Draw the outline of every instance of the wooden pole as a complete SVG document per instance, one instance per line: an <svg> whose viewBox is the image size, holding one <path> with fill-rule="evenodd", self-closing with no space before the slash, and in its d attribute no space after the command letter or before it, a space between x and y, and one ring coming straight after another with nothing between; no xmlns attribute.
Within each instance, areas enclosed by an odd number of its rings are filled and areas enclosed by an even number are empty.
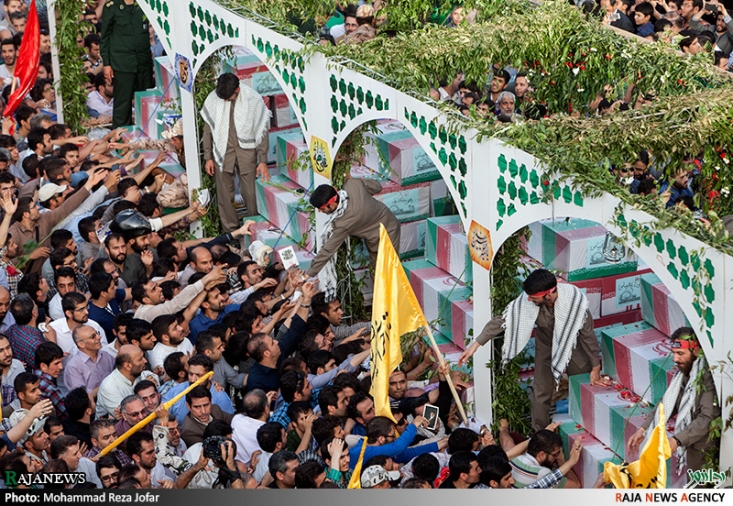
<svg viewBox="0 0 733 506"><path fill-rule="evenodd" d="M466 414L460 398L452 381L450 374L445 377L455 401L464 424L468 427L468 422ZM445 364L443 356L435 340L429 325L426 327L431 344L441 366Z"/></svg>
<svg viewBox="0 0 733 506"><path fill-rule="evenodd" d="M122 435L100 452L100 457L103 457L113 450L132 435L140 430L157 417L157 413L153 412ZM206 380L213 376L214 372L210 371L204 375L172 399L162 405L167 409L171 407L193 389L201 384Z"/></svg>

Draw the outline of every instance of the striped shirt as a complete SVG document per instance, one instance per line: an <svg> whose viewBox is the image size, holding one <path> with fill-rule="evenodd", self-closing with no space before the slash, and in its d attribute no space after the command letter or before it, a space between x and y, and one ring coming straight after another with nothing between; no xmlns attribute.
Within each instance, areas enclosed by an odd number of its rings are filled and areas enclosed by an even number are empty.
<svg viewBox="0 0 733 506"><path fill-rule="evenodd" d="M537 460L526 452L513 459L510 463L512 468L512 475L515 481L514 488L525 488L546 477L552 474L552 470L539 464ZM566 479L564 478L551 488L563 488L566 482Z"/></svg>

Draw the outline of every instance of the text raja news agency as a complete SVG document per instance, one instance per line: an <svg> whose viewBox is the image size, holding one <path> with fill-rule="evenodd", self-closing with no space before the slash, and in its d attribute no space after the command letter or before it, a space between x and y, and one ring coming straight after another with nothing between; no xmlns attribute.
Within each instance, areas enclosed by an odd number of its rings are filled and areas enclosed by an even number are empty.
<svg viewBox="0 0 733 506"><path fill-rule="evenodd" d="M157 503L160 499L160 495L152 492L129 494L122 494L105 491L94 493L79 494L70 490L65 492L46 492L42 494L33 494L16 491L6 492L3 494L4 502L8 504L15 503L36 503L41 504L64 503L146 503Z"/></svg>
<svg viewBox="0 0 733 506"><path fill-rule="evenodd" d="M726 492L629 492L627 493L616 493L616 502L647 502L670 503L682 502L701 503L723 503Z"/></svg>

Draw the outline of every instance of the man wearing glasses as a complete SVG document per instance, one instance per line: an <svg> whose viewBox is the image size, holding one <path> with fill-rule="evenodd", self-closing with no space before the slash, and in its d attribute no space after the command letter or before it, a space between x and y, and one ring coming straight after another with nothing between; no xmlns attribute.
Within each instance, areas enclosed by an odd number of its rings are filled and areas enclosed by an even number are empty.
<svg viewBox="0 0 733 506"><path fill-rule="evenodd" d="M351 237L364 238L372 266L376 265L380 234L380 224L384 225L396 251L400 251L400 239L401 229L400 222L385 204L374 199L373 195L382 191L381 183L371 179L353 179L348 175L340 192L329 185L320 185L310 197L310 203L321 212L328 215L327 221L322 238L322 242L317 255L313 260L307 274L312 277L318 275L323 285L323 290L326 294L326 302L330 302L335 295L336 284L335 255L340 246Z"/></svg>
<svg viewBox="0 0 733 506"><path fill-rule="evenodd" d="M544 429L550 422L550 410L552 406L552 395L564 372L571 376L590 372L591 385L605 385L606 381L600 377L600 348L593 329L593 320L588 309L588 300L581 290L570 284L558 284L554 274L543 268L532 272L523 283L524 293L510 303L501 316L494 317L484 328L473 344L459 358L459 365L464 364L480 347L496 337L504 335L502 354L504 363L508 362L524 349L532 333L536 329L535 341L536 349L535 355L534 392L532 415L532 425L535 432Z"/></svg>
<svg viewBox="0 0 733 506"><path fill-rule="evenodd" d="M96 399L98 388L102 381L106 377L114 370L115 362L111 355L101 352L102 340L100 333L89 325L83 324L76 327L72 332L72 338L79 351L69 359L64 376L66 387L70 390L79 387L84 387Z"/></svg>
<svg viewBox="0 0 733 506"><path fill-rule="evenodd" d="M83 455L88 459L92 460L100 454L102 450L114 442L119 437L115 428L115 422L111 419L104 418L93 421L90 427L90 438L93 446ZM133 461L123 452L119 448L115 448L106 456L99 459L97 463L101 464L104 459L112 458L116 458L118 463L123 466ZM107 487L104 477L100 476L102 483Z"/></svg>

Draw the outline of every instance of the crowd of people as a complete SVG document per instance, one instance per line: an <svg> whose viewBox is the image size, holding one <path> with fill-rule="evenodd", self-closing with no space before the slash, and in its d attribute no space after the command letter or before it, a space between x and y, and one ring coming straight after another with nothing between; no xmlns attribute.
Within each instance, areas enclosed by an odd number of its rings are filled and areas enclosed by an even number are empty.
<svg viewBox="0 0 733 506"><path fill-rule="evenodd" d="M448 378L463 390L461 374L438 362L421 343L388 378L391 413L377 414L371 394L370 322L347 324L336 291L335 252L350 236L364 239L373 265L376 261L380 225L384 225L393 244L400 244L400 223L386 206L372 197L382 189L378 182L348 178L341 190L322 184L309 196L311 205L326 216L322 246L308 270L284 269L269 247L256 240L244 247L252 221L242 224L233 205L234 175L238 176L248 215L255 215L254 177L268 178L266 126L271 118L260 97L232 74L222 74L203 108L205 169L216 178L224 235L190 240L184 230L207 211L197 200L189 204L187 185L159 166L170 155L185 165L180 122L168 130L167 140L121 143L121 130L113 129L93 141L56 122L51 70L43 55L36 86L12 118L3 120L0 147L0 360L2 396L0 470L24 473L84 472L87 488L347 488L352 481L364 488L517 488L579 487L574 471L582 450L579 440L564 454L557 424L550 423L551 387L558 371L590 372L593 383L601 383L597 344L585 306L579 303L563 342L581 341L582 358L569 357L556 368L553 349L554 301L566 292L546 270L527 280L521 310L534 315L546 342L539 370L548 389L536 389L532 434L527 440L501 421L496 438L485 425L459 418ZM86 48L84 64L90 79L89 108L100 124L129 125L134 91L149 86L156 41L135 1L110 0L89 4L83 18L96 28L78 42ZM530 87L526 75L497 70L484 99L458 80L435 90L438 99L474 104L488 115L495 104L509 118L523 114L516 106ZM5 0L0 76L12 77L27 6L22 0ZM346 6L340 35L337 23L330 29L333 41L359 42L375 36L375 5ZM679 368L689 374L694 362L691 329L682 331ZM477 347L500 334L507 322L493 320L460 360L467 360ZM681 449L699 443L681 428L675 439ZM159 149L156 160L145 162L134 150ZM448 25L458 25L471 14L455 10ZM642 153L632 167L647 170L650 155ZM121 436L154 414L151 421L128 437ZM669 192L684 193L675 180ZM631 441L638 447L643 431ZM25 487L3 481L2 487Z"/></svg>

